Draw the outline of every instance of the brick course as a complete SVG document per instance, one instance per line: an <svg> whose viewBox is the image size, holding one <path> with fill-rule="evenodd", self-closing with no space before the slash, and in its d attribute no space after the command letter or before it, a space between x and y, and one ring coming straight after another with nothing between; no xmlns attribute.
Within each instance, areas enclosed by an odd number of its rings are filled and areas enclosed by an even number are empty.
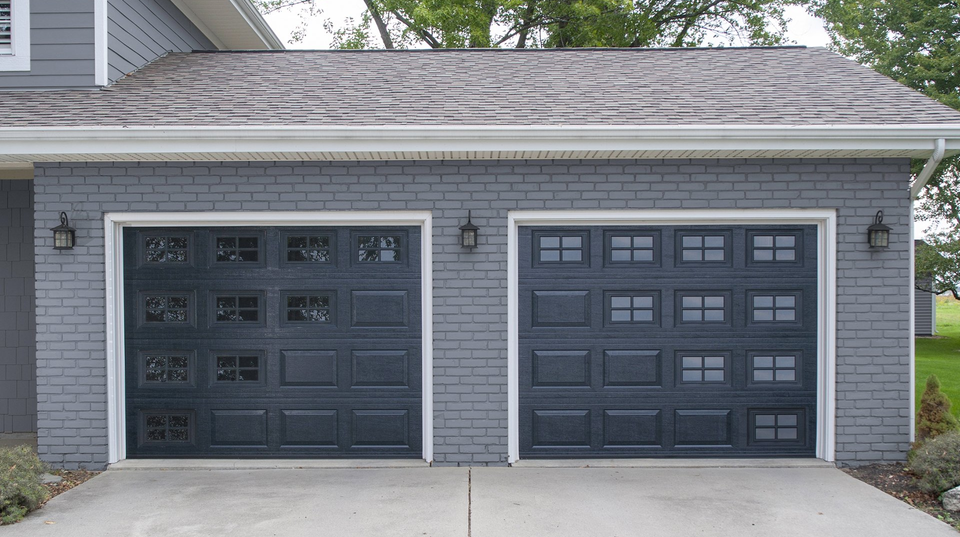
<svg viewBox="0 0 960 537"><path fill-rule="evenodd" d="M442 465L504 465L507 457L507 356L506 227L508 210L569 209L731 209L824 208L838 211L837 322L837 458L840 465L904 459L909 437L909 302L908 199L909 161L905 159L765 160L336 162L59 163L37 165L35 180L39 450L43 459L57 466L102 468L107 459L103 213L131 211L263 211L432 210L433 217L435 461ZM78 232L78 247L70 253L53 252L48 228L55 226L60 211L67 211ZM880 208L892 229L890 250L870 253L865 242L866 228ZM469 210L481 231L480 248L470 253L460 248L458 228Z"/></svg>

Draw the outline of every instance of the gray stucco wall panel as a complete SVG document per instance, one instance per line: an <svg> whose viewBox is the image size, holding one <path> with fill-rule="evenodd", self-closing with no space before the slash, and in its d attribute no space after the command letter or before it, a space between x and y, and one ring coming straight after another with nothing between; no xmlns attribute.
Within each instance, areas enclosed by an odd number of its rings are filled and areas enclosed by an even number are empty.
<svg viewBox="0 0 960 537"><path fill-rule="evenodd" d="M36 431L37 412L35 370L34 258L33 239L33 186L30 180L0 180L0 433L30 433Z"/></svg>
<svg viewBox="0 0 960 537"><path fill-rule="evenodd" d="M45 460L61 466L102 466L106 460L105 318L102 214L108 211L159 211L432 210L433 216L435 458L438 464L505 464L507 443L506 320L507 211L521 209L680 209L822 208L838 210L837 310L837 460L844 465L879 460L902 460L909 445L909 344L908 160L862 160L516 161L313 163L143 163L37 164L36 190L36 234L40 451ZM60 210L68 211L78 232L78 248L70 253L54 253L48 231ZM879 208L893 229L889 251L869 252L865 243L865 231ZM458 229L469 209L481 231L481 246L472 253L460 249Z"/></svg>

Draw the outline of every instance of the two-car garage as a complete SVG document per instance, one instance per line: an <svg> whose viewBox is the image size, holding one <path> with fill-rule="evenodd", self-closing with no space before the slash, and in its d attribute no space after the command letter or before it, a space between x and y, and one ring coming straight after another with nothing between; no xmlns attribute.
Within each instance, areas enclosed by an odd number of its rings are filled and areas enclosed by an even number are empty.
<svg viewBox="0 0 960 537"><path fill-rule="evenodd" d="M818 225L769 222L755 225L615 223L579 225L575 223L518 226L515 240L516 376L510 416L519 458L815 456L818 444L820 237ZM430 264L421 226L287 225L271 226L122 227L122 250L125 440L127 457L308 458L427 458L431 441L429 368L433 349L424 349L431 328L422 315L431 295L421 268Z"/></svg>

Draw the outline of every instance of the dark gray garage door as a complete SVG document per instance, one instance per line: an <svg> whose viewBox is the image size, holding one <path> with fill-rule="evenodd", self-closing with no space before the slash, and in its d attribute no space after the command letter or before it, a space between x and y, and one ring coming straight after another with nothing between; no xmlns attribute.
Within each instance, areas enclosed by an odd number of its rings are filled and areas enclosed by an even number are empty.
<svg viewBox="0 0 960 537"><path fill-rule="evenodd" d="M420 232L418 228L283 228L125 229L124 234L125 376L128 457L420 457L422 449Z"/></svg>
<svg viewBox="0 0 960 537"><path fill-rule="evenodd" d="M817 358L817 238L815 226L715 227L521 227L519 280L520 336L520 457L747 456L809 456L815 453Z"/></svg>

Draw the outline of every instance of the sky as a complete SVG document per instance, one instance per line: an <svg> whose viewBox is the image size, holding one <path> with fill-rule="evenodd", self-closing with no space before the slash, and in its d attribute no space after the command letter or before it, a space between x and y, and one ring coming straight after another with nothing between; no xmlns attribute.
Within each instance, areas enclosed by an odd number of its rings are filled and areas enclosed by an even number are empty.
<svg viewBox="0 0 960 537"><path fill-rule="evenodd" d="M284 44L291 49L324 49L329 48L331 35L323 29L323 20L330 19L336 28L342 26L345 18L351 17L358 21L364 5L362 0L338 0L334 2L318 1L323 8L323 13L310 20L305 39L299 43L289 44L290 33L298 26L300 20L299 15L292 11L277 12L266 16L267 21ZM807 14L801 7L793 6L786 8L787 16L791 21L788 25L788 39L800 45L813 46L825 46L828 42L828 37L820 20Z"/></svg>

